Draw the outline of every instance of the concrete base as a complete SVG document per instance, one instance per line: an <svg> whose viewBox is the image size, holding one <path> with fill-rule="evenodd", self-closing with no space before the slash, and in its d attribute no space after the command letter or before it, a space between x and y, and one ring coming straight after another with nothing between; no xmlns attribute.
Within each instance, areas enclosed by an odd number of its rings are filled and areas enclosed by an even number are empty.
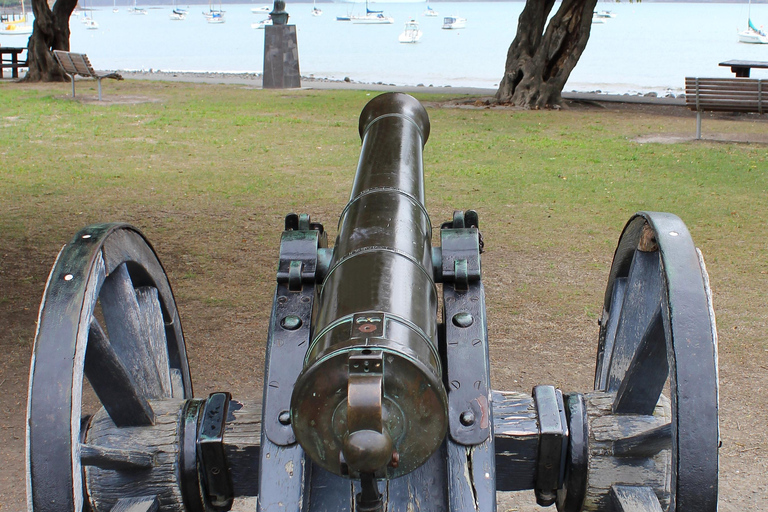
<svg viewBox="0 0 768 512"><path fill-rule="evenodd" d="M267 25L265 29L264 60L263 88L273 88L280 89L301 87L296 29L296 25Z"/></svg>

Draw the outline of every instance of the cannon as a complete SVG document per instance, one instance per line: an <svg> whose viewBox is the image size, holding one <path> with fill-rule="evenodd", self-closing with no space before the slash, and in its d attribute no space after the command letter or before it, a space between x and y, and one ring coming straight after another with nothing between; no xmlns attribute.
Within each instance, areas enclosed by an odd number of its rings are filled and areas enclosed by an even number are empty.
<svg viewBox="0 0 768 512"><path fill-rule="evenodd" d="M481 262L483 243L476 211L458 211L439 228L440 246L432 247L432 225L426 209L422 154L431 129L427 113L418 101L404 94L384 94L367 103L360 116L361 152L349 202L341 213L336 242L328 248L326 230L307 215L288 214L281 240L261 402L241 401L224 391L195 399L180 319L169 281L151 245L137 229L125 224L99 224L84 228L60 251L48 280L40 310L30 374L27 428L27 508L33 512L227 511L236 499L255 496L258 511L457 511L495 511L497 491L532 491L537 504L562 511L713 512L717 509L718 447L717 331L705 263L681 219L669 213L639 212L630 219L621 234L608 278L598 338L594 389L576 392L538 384L530 394L492 390L490 383L489 345Z"/></svg>

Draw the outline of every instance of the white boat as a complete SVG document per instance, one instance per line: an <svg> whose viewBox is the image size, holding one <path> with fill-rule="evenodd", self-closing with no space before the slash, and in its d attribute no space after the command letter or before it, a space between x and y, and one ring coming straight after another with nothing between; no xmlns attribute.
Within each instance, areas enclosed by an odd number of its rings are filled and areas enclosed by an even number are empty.
<svg viewBox="0 0 768 512"><path fill-rule="evenodd" d="M13 15L12 17L6 18L0 24L0 34L5 35L28 35L32 33L33 27L32 22L27 18L24 1L22 0L21 5L21 15Z"/></svg>
<svg viewBox="0 0 768 512"><path fill-rule="evenodd" d="M99 24L94 20L92 18L88 18L85 24L86 29L91 30L95 30L99 28Z"/></svg>
<svg viewBox="0 0 768 512"><path fill-rule="evenodd" d="M350 21L355 24L390 24L394 23L394 18L390 16L387 16L382 13L369 12L364 15L355 15L350 17Z"/></svg>
<svg viewBox="0 0 768 512"><path fill-rule="evenodd" d="M262 6L258 7L251 8L251 12L254 14L270 13L272 9L270 6Z"/></svg>
<svg viewBox="0 0 768 512"><path fill-rule="evenodd" d="M135 15L147 15L148 13L146 9L137 6L136 4L136 0L134 0L133 5L133 6L128 9L128 13Z"/></svg>
<svg viewBox="0 0 768 512"><path fill-rule="evenodd" d="M748 28L738 33L739 42L751 44L768 44L768 36L761 26L759 30L754 24L751 19L751 0L750 0L748 14Z"/></svg>
<svg viewBox="0 0 768 512"><path fill-rule="evenodd" d="M271 18L267 18L259 22L251 24L251 28L256 29L263 29L266 27L264 26L269 26L273 25L273 22Z"/></svg>
<svg viewBox="0 0 768 512"><path fill-rule="evenodd" d="M439 13L428 5L427 6L426 10L422 13L423 16L428 17L438 17Z"/></svg>
<svg viewBox="0 0 768 512"><path fill-rule="evenodd" d="M466 22L467 22L466 18L455 16L447 16L449 17L444 17L442 29L462 29L466 27Z"/></svg>
<svg viewBox="0 0 768 512"><path fill-rule="evenodd" d="M738 33L739 42L753 44L768 44L768 34L764 31L757 28L752 24L751 20L749 20L747 29Z"/></svg>
<svg viewBox="0 0 768 512"><path fill-rule="evenodd" d="M320 16L323 14L322 10L318 8L314 7L313 8L311 12L312 16L316 16L314 17Z"/></svg>
<svg viewBox="0 0 768 512"><path fill-rule="evenodd" d="M214 12L206 16L207 22L210 24L218 24L225 23L225 21L224 16L222 12Z"/></svg>
<svg viewBox="0 0 768 512"><path fill-rule="evenodd" d="M33 27L31 23L26 20L26 16L17 20L0 23L0 35L28 35L32 33Z"/></svg>
<svg viewBox="0 0 768 512"><path fill-rule="evenodd" d="M395 21L393 17L384 15L382 11L374 11L369 9L368 4L368 0L366 0L366 13L363 15L356 15L350 16L350 21L354 24L391 24Z"/></svg>
<svg viewBox="0 0 768 512"><path fill-rule="evenodd" d="M403 33L401 33L398 39L400 43L417 43L422 37L422 33L419 28L419 24L414 20L412 19L405 23L405 28Z"/></svg>
<svg viewBox="0 0 768 512"><path fill-rule="evenodd" d="M173 9L170 15L169 16L171 20L181 21L186 19L187 13L185 10L179 9Z"/></svg>
<svg viewBox="0 0 768 512"><path fill-rule="evenodd" d="M128 9L128 13L135 15L147 15L148 13L146 9L137 6L136 0L133 1L133 6Z"/></svg>

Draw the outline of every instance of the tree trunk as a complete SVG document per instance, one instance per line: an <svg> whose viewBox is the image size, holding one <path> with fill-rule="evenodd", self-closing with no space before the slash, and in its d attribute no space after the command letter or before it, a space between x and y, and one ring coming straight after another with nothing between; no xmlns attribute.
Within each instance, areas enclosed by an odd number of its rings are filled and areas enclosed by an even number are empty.
<svg viewBox="0 0 768 512"><path fill-rule="evenodd" d="M32 6L35 18L33 28L33 32L29 39L28 46L28 62L29 66L27 74L23 81L30 82L39 82L68 81L69 77L59 65L52 54L52 50L69 50L69 19L77 3L77 0L57 0L51 9L45 0L32 0Z"/></svg>
<svg viewBox="0 0 768 512"><path fill-rule="evenodd" d="M545 28L546 22L555 0L527 0L518 22L517 34L508 51L504 76L495 97L497 102L508 103L527 108L559 108L562 104L562 89L585 48L590 35L592 19L597 0L563 0L561 6Z"/></svg>

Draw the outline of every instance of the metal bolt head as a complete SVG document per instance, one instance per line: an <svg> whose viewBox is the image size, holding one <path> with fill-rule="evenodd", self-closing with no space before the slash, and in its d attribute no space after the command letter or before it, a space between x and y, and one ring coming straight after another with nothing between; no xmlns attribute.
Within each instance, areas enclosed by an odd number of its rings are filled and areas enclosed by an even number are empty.
<svg viewBox="0 0 768 512"><path fill-rule="evenodd" d="M473 316L467 312L461 312L454 315L452 319L453 324L458 327L465 328L471 326L474 320Z"/></svg>
<svg viewBox="0 0 768 512"><path fill-rule="evenodd" d="M289 315L281 319L280 323L281 327L287 330L295 330L301 327L302 323L301 319L295 315Z"/></svg>
<svg viewBox="0 0 768 512"><path fill-rule="evenodd" d="M475 420L475 416L473 412L469 411L466 411L461 413L460 417L460 421L462 425L467 426L471 426L474 424Z"/></svg>
<svg viewBox="0 0 768 512"><path fill-rule="evenodd" d="M278 419L279 423L283 425L288 425L291 423L291 419L290 412L288 411L283 411L279 414Z"/></svg>

